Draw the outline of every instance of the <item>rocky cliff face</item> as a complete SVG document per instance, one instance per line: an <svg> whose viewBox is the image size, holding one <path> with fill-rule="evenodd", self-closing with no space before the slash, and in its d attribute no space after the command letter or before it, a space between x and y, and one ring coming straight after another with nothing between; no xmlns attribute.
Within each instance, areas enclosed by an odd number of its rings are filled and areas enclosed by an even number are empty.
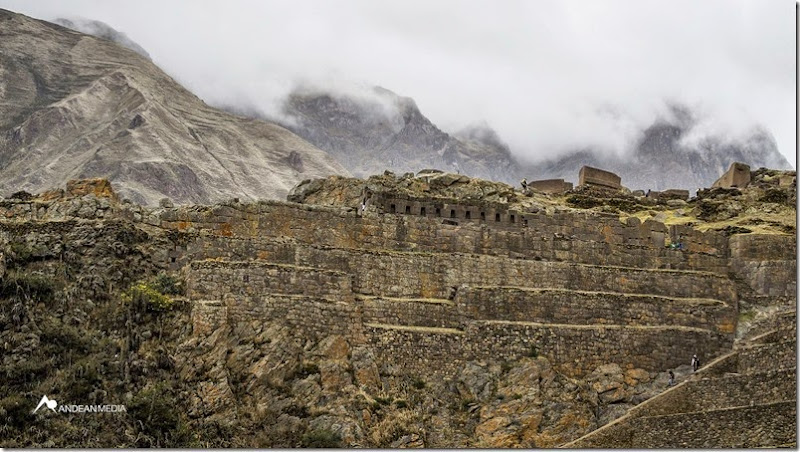
<svg viewBox="0 0 800 452"><path fill-rule="evenodd" d="M426 118L411 98L399 96L380 87L359 95L347 95L305 88L293 92L286 101L283 112L292 120L286 126L299 135L332 154L355 175L362 177L388 170L403 172L415 172L425 168L433 168L511 183L517 179L519 166L508 148L488 126L483 125L470 128L453 135L444 132Z"/></svg>
<svg viewBox="0 0 800 452"><path fill-rule="evenodd" d="M147 59L106 39L101 39L0 9L0 179L0 193L6 195L13 190L40 191L51 186L62 186L70 177L112 177L121 197L152 205L165 196L179 203L206 203L233 197L246 199L281 198L300 180L332 174L347 174L346 170L327 154L282 127L262 121L238 117L210 107L178 84Z"/></svg>

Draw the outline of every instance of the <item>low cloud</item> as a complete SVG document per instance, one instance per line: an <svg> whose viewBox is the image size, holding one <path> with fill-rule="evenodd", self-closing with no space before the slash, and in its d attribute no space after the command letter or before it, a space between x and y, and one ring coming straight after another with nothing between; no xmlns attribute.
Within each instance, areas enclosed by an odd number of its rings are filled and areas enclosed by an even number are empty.
<svg viewBox="0 0 800 452"><path fill-rule="evenodd" d="M375 2L367 0L327 2L322 1L114 2L75 0L71 2L0 0L0 6L44 19L81 16L106 22L144 47L155 62L210 104L244 106L268 116L279 116L284 97L300 84L361 93L364 86L380 85L414 99L424 114L449 132L483 119L493 126L516 154L532 161L578 148L591 147L618 154L626 151L646 126L671 114L670 105L685 104L697 115L698 123L689 139L697 140L710 133L726 137L742 136L758 125L774 135L780 151L795 166L795 4L786 0L672 0L503 1L456 0Z"/></svg>

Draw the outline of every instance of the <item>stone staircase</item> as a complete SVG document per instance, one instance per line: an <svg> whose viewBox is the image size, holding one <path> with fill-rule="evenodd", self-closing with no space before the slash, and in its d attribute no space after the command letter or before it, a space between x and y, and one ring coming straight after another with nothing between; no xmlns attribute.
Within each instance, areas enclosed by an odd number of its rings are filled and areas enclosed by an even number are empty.
<svg viewBox="0 0 800 452"><path fill-rule="evenodd" d="M681 383L631 409L626 415L562 447L568 448L661 448L665 447L712 448L796 447L796 430L797 420L796 403L797 391L796 328L794 312L783 312L764 323L772 329L761 332L738 344L734 351L717 359Z"/></svg>

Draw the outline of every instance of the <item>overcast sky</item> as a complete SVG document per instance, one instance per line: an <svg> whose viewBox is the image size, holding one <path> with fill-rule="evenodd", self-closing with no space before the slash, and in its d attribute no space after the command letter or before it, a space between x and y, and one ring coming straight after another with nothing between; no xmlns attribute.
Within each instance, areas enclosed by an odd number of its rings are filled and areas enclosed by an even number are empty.
<svg viewBox="0 0 800 452"><path fill-rule="evenodd" d="M249 103L273 115L281 99L299 78L319 84L379 85L416 100L423 113L448 132L485 119L515 151L535 158L578 146L592 145L622 152L640 129L665 112L665 102L682 102L694 108L703 121L702 130L734 137L745 133L755 124L763 124L776 138L780 151L796 166L795 3L789 0L588 0L584 1L506 0L426 0L212 1L0 0L1 7L44 19L80 17L104 21L142 45L158 65L209 103Z"/></svg>

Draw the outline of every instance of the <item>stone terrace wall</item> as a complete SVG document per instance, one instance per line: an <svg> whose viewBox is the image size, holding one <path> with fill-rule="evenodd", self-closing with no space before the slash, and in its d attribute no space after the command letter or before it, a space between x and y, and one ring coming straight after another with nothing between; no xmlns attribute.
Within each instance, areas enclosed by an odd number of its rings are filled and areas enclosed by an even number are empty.
<svg viewBox="0 0 800 452"><path fill-rule="evenodd" d="M797 347L795 339L789 341L759 345L744 348L739 351L738 364L739 372L762 372L770 370L776 370L796 367L797 361L796 351Z"/></svg>
<svg viewBox="0 0 800 452"><path fill-rule="evenodd" d="M593 290L642 294L647 293L686 298L711 298L731 302L736 300L735 290L722 275L674 270L649 270L619 267L604 267L569 263L500 258L495 256L408 252L376 251L309 246L290 241L227 239L207 236L198 239L181 251L174 265L179 266L194 259L223 258L236 260L261 259L292 265L305 265L353 274L355 291L363 294L423 298L448 298L452 288L462 285L487 286L546 287L580 290L590 286Z"/></svg>
<svg viewBox="0 0 800 452"><path fill-rule="evenodd" d="M556 368L568 375L579 376L585 375L601 365L611 362L654 370L674 367L685 362L685 354L692 350L702 350L710 354L718 354L732 345L732 337L704 330L678 327L674 328L660 327L604 327L482 321L467 323L465 331L437 331L420 328L380 328L367 323L365 334L377 357L390 362L401 362L408 373L451 375L467 360L516 360L524 356L539 354L556 363Z"/></svg>
<svg viewBox="0 0 800 452"><path fill-rule="evenodd" d="M746 280L749 285L761 295L773 297L789 297L794 298L797 288L796 237L792 236L760 235L756 234L744 234L730 237L731 268L736 274Z"/></svg>
<svg viewBox="0 0 800 452"><path fill-rule="evenodd" d="M795 401L765 405L676 415L642 418L634 422L633 436L628 448L666 448L695 447L706 448L719 447L748 448L796 442L796 424L797 414ZM620 447L618 442L614 447Z"/></svg>
<svg viewBox="0 0 800 452"><path fill-rule="evenodd" d="M273 293L323 298L335 301L352 302L353 298L352 289L349 276L343 273L296 266L259 262L234 262L198 261L190 264L187 273L187 295L193 300L219 300L228 294L250 296Z"/></svg>
<svg viewBox="0 0 800 452"><path fill-rule="evenodd" d="M261 295L245 297L228 297L225 301L227 318L230 323L270 320L277 320L291 328L299 336L312 340L318 341L330 335L341 335L347 338L353 344L363 343L364 339L361 322L361 312L356 304L342 302L333 302L327 299L265 293Z"/></svg>
<svg viewBox="0 0 800 452"><path fill-rule="evenodd" d="M162 227L184 231L208 231L219 236L290 238L303 243L348 248L409 250L450 253L457 252L636 267L691 269L727 274L727 240L722 234L697 232L685 226L683 242L688 251L668 250L664 246L669 235L669 229L661 223L650 221L641 224L635 218L626 224L620 223L617 217L580 213L560 212L550 215L543 213L525 213L526 227L517 220L515 224L484 222L479 219L480 211L473 214L475 220L458 220L459 225L442 224L442 219L413 215L371 215L360 217L340 209L282 203L261 203L249 205L225 205L206 208L181 208L164 210L161 214Z"/></svg>
<svg viewBox="0 0 800 452"><path fill-rule="evenodd" d="M454 328L464 328L464 323L453 302L448 300L436 300L377 297L358 296L355 301L362 309L364 323L375 323L401 325L413 325L425 327Z"/></svg>
<svg viewBox="0 0 800 452"><path fill-rule="evenodd" d="M458 291L455 300L459 313L467 319L499 320L588 325L610 324L615 325L685 326L701 328L710 328L722 333L734 333L737 314L735 307L716 300L700 299L678 299L644 295L631 295L618 293L538 289L461 287Z"/></svg>
<svg viewBox="0 0 800 452"><path fill-rule="evenodd" d="M569 445L575 448L607 448L632 449L697 447L704 448L724 447L729 448L747 448L785 444L797 441L795 428L797 416L795 401L693 413L639 418L623 424L618 424Z"/></svg>
<svg viewBox="0 0 800 452"><path fill-rule="evenodd" d="M669 270L648 270L617 267L606 267L558 262L515 260L487 256L391 252L374 252L358 250L324 249L313 247L297 247L296 261L322 268L339 270L353 275L353 289L361 294L400 297L448 298L452 288L462 285L556 288L579 290L589 287L599 291L620 292L636 294L654 294L673 297L696 298L709 298L731 302L736 302L736 293L727 278L715 274Z"/></svg>
<svg viewBox="0 0 800 452"><path fill-rule="evenodd" d="M744 375L729 375L716 378L695 380L676 387L662 395L658 404L645 404L630 413L636 417L652 416L720 409L728 407L773 403L796 398L797 383L795 374L796 368Z"/></svg>

